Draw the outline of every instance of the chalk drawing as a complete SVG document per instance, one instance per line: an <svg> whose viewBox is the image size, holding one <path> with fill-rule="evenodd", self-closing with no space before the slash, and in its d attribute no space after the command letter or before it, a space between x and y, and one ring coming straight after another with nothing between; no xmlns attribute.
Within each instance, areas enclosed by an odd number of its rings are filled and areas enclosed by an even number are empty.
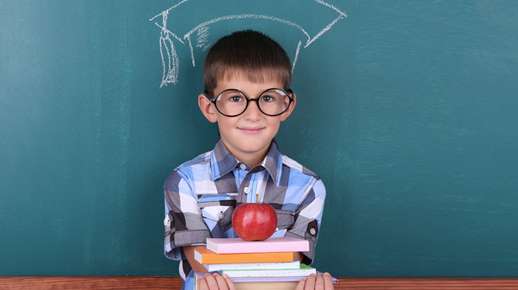
<svg viewBox="0 0 518 290"><path fill-rule="evenodd" d="M208 31L209 27L205 26L204 27L200 27L197 31L197 42L196 47L200 48L204 48L204 49L208 48L208 35L209 35Z"/></svg>
<svg viewBox="0 0 518 290"><path fill-rule="evenodd" d="M175 49L174 43L171 38L174 34L166 29L162 29L161 32L159 42L160 40L160 50L162 65L163 70L162 75L161 87L170 83L174 85L178 81L179 65L179 61L178 56ZM164 28L167 21L168 13L164 11L162 16Z"/></svg>
<svg viewBox="0 0 518 290"><path fill-rule="evenodd" d="M174 40L178 41L182 45L187 45L190 52L192 67L196 66L194 47L205 50L209 47L208 39L211 25L223 21L249 19L255 19L271 21L290 26L298 30L304 35L305 39L298 42L292 65L292 71L293 71L299 57L300 49L308 47L328 31L339 21L346 18L347 14L333 5L322 0L305 0L318 5L318 9L328 9L336 15L334 19L323 27L312 33L308 32L304 25L287 19L270 15L256 14L239 14L219 16L195 25L194 27L180 36L168 27L168 17L174 16L175 10L193 0L181 0L172 6L162 11L148 20L152 22L160 29L160 53L163 71L160 87L166 86L170 84L174 85L178 82L179 72L179 60ZM195 42L191 41L194 37Z"/></svg>

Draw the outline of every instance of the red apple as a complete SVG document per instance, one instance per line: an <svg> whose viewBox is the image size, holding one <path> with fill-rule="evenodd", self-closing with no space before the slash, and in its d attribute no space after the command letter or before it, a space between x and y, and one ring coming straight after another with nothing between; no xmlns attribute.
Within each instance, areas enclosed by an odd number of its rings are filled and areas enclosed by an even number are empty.
<svg viewBox="0 0 518 290"><path fill-rule="evenodd" d="M275 210L271 205L263 203L246 203L237 206L232 215L232 225L236 233L241 239L249 241L258 241L265 240L271 236L275 232L277 225L277 216Z"/></svg>

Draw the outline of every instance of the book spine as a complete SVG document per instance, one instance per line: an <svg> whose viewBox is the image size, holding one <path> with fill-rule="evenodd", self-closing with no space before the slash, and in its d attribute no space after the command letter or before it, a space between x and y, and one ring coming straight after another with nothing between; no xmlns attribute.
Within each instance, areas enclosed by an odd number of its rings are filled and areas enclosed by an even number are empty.
<svg viewBox="0 0 518 290"><path fill-rule="evenodd" d="M261 282L235 283L234 285L236 290L258 290L256 289L265 290L296 290L296 287L298 283L298 281L294 281L296 282Z"/></svg>
<svg viewBox="0 0 518 290"><path fill-rule="evenodd" d="M223 269L222 274L227 274L230 278L237 277L275 277L298 276L308 276L316 273L316 269L312 268L313 269L306 269L288 270L290 269L282 270L224 270Z"/></svg>
<svg viewBox="0 0 518 290"><path fill-rule="evenodd" d="M274 263L289 262L293 262L295 258L294 253L282 252L262 254L255 253L243 254L235 254L237 255L229 254L211 254L201 253L195 250L195 258L199 263L206 264L229 264L252 263Z"/></svg>
<svg viewBox="0 0 518 290"><path fill-rule="evenodd" d="M207 240L207 249L208 249L219 254L244 253L256 253L279 252L305 252L309 251L309 245L307 241L301 241L271 244L266 243L260 244L253 243L235 244L215 244Z"/></svg>
<svg viewBox="0 0 518 290"><path fill-rule="evenodd" d="M293 261L295 262L277 263L246 263L224 264L204 264L204 267L210 272L214 271L227 270L254 270L261 269L259 270L290 269L300 269L300 261Z"/></svg>

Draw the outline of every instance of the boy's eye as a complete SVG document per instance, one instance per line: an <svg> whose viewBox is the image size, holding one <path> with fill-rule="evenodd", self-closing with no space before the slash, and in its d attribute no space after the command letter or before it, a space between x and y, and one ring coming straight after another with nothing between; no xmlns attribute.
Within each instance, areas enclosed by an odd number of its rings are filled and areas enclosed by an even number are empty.
<svg viewBox="0 0 518 290"><path fill-rule="evenodd" d="M275 101L275 97L270 95L264 95L261 97L264 102L271 102Z"/></svg>
<svg viewBox="0 0 518 290"><path fill-rule="evenodd" d="M231 96L227 99L231 102L240 102L242 100L242 96L238 95L233 95L235 96Z"/></svg>

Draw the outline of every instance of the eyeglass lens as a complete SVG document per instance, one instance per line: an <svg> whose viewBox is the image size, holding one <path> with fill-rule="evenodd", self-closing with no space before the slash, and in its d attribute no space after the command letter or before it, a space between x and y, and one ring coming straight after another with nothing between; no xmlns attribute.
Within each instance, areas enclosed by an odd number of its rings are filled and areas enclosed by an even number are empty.
<svg viewBox="0 0 518 290"><path fill-rule="evenodd" d="M264 92L258 97L257 102L260 110L267 115L277 115L284 112L288 108L290 101L290 97L284 90L278 89L271 89ZM235 116L240 114L246 111L248 99L240 90L227 90L218 95L216 102L216 106L220 112L226 115Z"/></svg>

